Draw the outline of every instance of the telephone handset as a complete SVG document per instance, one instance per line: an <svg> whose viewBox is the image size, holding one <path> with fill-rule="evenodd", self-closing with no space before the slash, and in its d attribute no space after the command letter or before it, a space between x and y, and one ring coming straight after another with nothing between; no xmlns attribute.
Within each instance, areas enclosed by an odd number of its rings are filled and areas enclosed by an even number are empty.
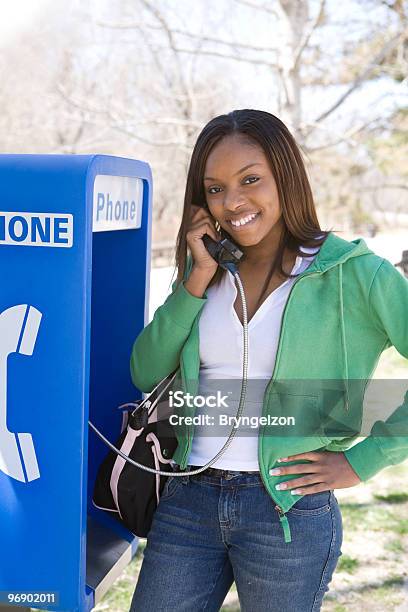
<svg viewBox="0 0 408 612"><path fill-rule="evenodd" d="M204 234L202 239L206 248L210 254L221 267L233 273L237 271L237 266L244 256L244 254L238 246L231 240L225 237L221 240L217 242L207 234Z"/></svg>
<svg viewBox="0 0 408 612"><path fill-rule="evenodd" d="M209 253L222 268L228 270L234 275L238 271L237 267L239 263L244 257L244 253L232 240L225 230L221 230L222 238L220 241L215 241L212 237L205 233L202 238L204 244ZM212 217L207 202L204 202L203 207L208 214Z"/></svg>

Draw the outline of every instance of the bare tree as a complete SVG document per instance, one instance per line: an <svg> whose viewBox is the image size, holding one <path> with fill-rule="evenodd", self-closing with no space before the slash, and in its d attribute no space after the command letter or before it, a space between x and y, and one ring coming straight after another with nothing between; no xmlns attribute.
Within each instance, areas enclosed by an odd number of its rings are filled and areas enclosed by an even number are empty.
<svg viewBox="0 0 408 612"><path fill-rule="evenodd" d="M348 216L364 218L364 208L376 206L379 199L371 189L374 184L388 189L390 202L401 197L390 190L389 184L401 184L402 175L385 176L379 157L369 145L386 131L392 135L397 128L392 118L399 109L386 110L380 105L395 94L382 91L380 84L393 78L402 90L405 84L407 27L406 4L400 0L366 0L355 4L361 12L344 19L334 0L209 0L205 3L163 0L120 0L113 4L106 0L85 0L76 12L71 11L68 18L56 10L38 25L39 37L21 41L20 49L7 49L2 73L7 75L0 93L0 135L4 150L73 153L104 152L148 160L154 173L154 239L173 239L179 221L188 162L198 133L211 117L242 106L264 108L283 118L304 150L320 209L333 222ZM377 93L368 100L365 93L378 82ZM30 60L23 66L21 62L22 52ZM17 69L9 73L14 61Z"/></svg>

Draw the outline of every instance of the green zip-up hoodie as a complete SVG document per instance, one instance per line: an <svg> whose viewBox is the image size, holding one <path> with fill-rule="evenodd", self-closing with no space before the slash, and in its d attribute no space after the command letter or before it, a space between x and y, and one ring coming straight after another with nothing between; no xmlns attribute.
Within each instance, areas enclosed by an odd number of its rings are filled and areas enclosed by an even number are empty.
<svg viewBox="0 0 408 612"><path fill-rule="evenodd" d="M351 447L360 432L365 387L372 376L381 354L388 347L393 346L408 360L408 282L390 262L374 254L361 238L350 242L330 233L310 266L295 279L284 310L274 370L265 392L262 415L295 415L312 426L306 435L290 435L268 424L259 428L258 458L261 477L280 517L286 542L292 541L286 513L302 496L291 494L290 490L275 490L277 483L300 477L300 474L273 476L269 473L279 458L314 450L342 451L360 479L366 481L387 466L398 464L408 458L408 391L402 403L385 421L375 421L369 436ZM178 369L181 376L181 387L185 393L197 394L200 367L199 348L199 317L208 297L206 291L201 299L185 290L184 283L191 271L192 261L189 257L184 281L177 286L173 283L172 292L156 311L153 320L143 329L134 342L130 364L132 380L140 391L149 392L166 376ZM176 427L178 446L172 458L184 471L187 467L195 426ZM184 408L183 414L194 414L194 410ZM288 466L309 461L286 462Z"/></svg>

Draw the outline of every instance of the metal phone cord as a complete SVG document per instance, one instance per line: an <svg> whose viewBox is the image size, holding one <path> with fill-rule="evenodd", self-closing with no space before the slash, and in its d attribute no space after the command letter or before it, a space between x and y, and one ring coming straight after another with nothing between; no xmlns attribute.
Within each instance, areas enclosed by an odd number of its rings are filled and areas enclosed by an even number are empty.
<svg viewBox="0 0 408 612"><path fill-rule="evenodd" d="M167 471L159 470L145 466L131 459L116 447L88 420L89 425L104 442L109 447L124 459L136 467L152 473L167 476L181 477L199 474L215 463L229 447L237 432L237 428L233 427L224 445L212 460L198 469L190 471L171 472ZM238 272L235 265L228 267L233 274L238 285L243 312L243 371L240 396L239 404L236 417L238 424L243 411L247 387L248 363L248 331L247 306L244 289ZM169 381L164 390L171 384L177 374L175 374ZM151 412L153 412L155 405L158 401L159 397L155 402L151 404Z"/></svg>

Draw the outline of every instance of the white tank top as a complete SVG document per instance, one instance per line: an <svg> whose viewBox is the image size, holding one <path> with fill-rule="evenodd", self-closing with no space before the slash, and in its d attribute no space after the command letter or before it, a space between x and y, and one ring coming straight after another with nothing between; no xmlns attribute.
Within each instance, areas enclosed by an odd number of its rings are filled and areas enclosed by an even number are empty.
<svg viewBox="0 0 408 612"><path fill-rule="evenodd" d="M200 364L198 393L205 398L216 396L196 408L195 415L199 423L195 424L192 448L188 462L192 465L202 466L215 456L225 443L235 420L225 420L236 415L239 403L243 366L243 327L234 309L234 304L238 291L233 275L228 271L224 275L219 285L207 288L207 301L201 312L199 323L199 342ZM259 471L258 456L258 442L259 418L262 414L264 393L273 373L280 332L282 315L291 287L296 279L288 279L274 290L259 307L248 323L248 381L243 416L251 417L249 423L240 422L236 435L223 455L210 467L243 471ZM300 274L311 264L318 249L301 248L309 257L297 257L291 274Z"/></svg>

